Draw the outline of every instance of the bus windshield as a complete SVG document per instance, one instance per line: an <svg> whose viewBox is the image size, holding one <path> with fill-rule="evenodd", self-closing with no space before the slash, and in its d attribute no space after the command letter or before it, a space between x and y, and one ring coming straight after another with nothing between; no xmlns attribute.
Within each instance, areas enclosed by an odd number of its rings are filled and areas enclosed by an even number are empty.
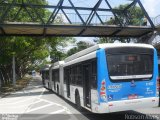
<svg viewBox="0 0 160 120"><path fill-rule="evenodd" d="M110 78L113 80L117 80L136 79L148 79L152 77L153 71L153 55L149 54L128 54L124 53L126 54L111 54L107 55L108 69Z"/></svg>

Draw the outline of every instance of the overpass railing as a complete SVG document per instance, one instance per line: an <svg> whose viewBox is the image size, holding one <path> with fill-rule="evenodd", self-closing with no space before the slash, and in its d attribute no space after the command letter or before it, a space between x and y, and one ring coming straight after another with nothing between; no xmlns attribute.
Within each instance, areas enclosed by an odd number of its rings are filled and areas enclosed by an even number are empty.
<svg viewBox="0 0 160 120"><path fill-rule="evenodd" d="M75 13L68 13L62 14L64 13L58 13L56 17L54 22L51 24L63 24L61 25L70 24L79 25L83 24L81 20L80 20L78 15ZM95 25L93 26L100 25L119 25L118 21L116 21L114 15L104 15L100 14L102 15L97 15L97 16L95 15L90 23L90 24L87 25ZM122 22L123 25L125 26L129 25L138 26L143 26L143 21L142 19L144 18L136 18L138 22L136 23L131 23L132 18L131 20L130 18L130 21L128 21L124 18L126 17L121 17L123 18L120 18ZM80 14L80 15L83 19L85 22L85 24L90 14ZM149 23L145 26L152 26ZM135 19L134 17L133 19ZM150 18L152 19L154 18ZM155 20L151 20L153 21Z"/></svg>

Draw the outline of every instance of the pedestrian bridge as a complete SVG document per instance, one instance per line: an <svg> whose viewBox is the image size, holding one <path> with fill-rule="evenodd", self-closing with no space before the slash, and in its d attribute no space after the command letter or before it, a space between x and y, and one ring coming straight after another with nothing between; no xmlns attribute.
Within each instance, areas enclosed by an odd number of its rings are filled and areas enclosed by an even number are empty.
<svg viewBox="0 0 160 120"><path fill-rule="evenodd" d="M117 25L86 25L88 26L82 25L78 25L74 24L70 25L56 25L58 24L43 25L34 23L30 23L12 22L6 22L5 24L1 25L1 29L4 29L0 33L1 36L82 36L86 37L88 36L101 37L105 36L112 37L112 36L119 37L139 37L153 31L154 30L150 27L142 26L129 26L121 27Z"/></svg>
<svg viewBox="0 0 160 120"><path fill-rule="evenodd" d="M152 21L148 15L140 1L141 0L137 0L129 1L128 5L123 9L118 9L110 4L109 0L94 0L96 1L93 6L86 7L82 6L76 6L74 0L58 0L58 2L53 5L46 4L42 5L34 3L32 3L28 0L25 3L23 0L18 2L16 0L12 0L12 2L6 2L3 0L0 4L0 36L73 36L96 37L140 37L151 32L155 29L154 25ZM140 22L133 25L133 20L141 21L142 18L135 18L132 14L134 11L136 6L139 6L146 17L148 21L148 26L143 26ZM25 19L21 16L26 16L27 18ZM42 10L45 11L46 12L42 12ZM65 3L68 2L68 4Z"/></svg>

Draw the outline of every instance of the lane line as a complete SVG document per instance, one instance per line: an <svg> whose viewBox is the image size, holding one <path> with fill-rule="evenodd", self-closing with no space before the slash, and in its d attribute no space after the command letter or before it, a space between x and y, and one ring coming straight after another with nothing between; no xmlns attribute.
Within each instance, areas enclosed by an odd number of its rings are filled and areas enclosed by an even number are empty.
<svg viewBox="0 0 160 120"><path fill-rule="evenodd" d="M48 105L44 105L33 109L31 109L28 111L25 112L27 113L32 112L40 109L54 105L55 104L46 104Z"/></svg>
<svg viewBox="0 0 160 120"><path fill-rule="evenodd" d="M0 104L0 106L7 105L12 105L20 103L31 100L32 99L36 98L37 97L34 97L30 98L18 101L17 99L17 102L11 103L6 103Z"/></svg>
<svg viewBox="0 0 160 120"><path fill-rule="evenodd" d="M57 114L65 111L65 109L61 109L63 110L58 110L54 112L50 113L51 114Z"/></svg>
<svg viewBox="0 0 160 120"><path fill-rule="evenodd" d="M30 110L30 109L34 103L35 102L37 101L34 99L31 104L27 105L29 106L24 110L24 113ZM37 95L39 96L35 98L38 99L42 96L45 91L45 88L43 88L42 93L41 91L40 95Z"/></svg>
<svg viewBox="0 0 160 120"><path fill-rule="evenodd" d="M5 106L5 109L6 108L19 108L27 106L26 107L29 105L27 104L23 105L20 105L8 106L5 105L4 106L3 105L1 105L0 104L0 108L2 106L3 108ZM42 102L43 101L39 100L33 103L31 103L32 105L38 103Z"/></svg>
<svg viewBox="0 0 160 120"><path fill-rule="evenodd" d="M67 107L57 103L53 102L50 101L45 99L39 98L40 99L43 101L50 103L54 103L53 104L63 108L67 114L68 115L71 117L70 120L78 120L76 117ZM53 111L53 113L54 113L54 112Z"/></svg>
<svg viewBox="0 0 160 120"><path fill-rule="evenodd" d="M45 99L40 98L36 98L38 99L45 102L52 104L53 102L49 101ZM56 103L54 103L54 104L55 104Z"/></svg>

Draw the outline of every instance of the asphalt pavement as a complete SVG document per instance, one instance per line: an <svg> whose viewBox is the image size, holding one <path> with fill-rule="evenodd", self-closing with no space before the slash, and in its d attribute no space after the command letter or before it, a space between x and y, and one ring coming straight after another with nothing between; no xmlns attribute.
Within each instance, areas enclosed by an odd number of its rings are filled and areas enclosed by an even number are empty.
<svg viewBox="0 0 160 120"><path fill-rule="evenodd" d="M120 112L105 114L95 114L88 111L84 109L80 111L76 109L75 105L72 103L62 98L56 94L43 88L40 76L35 76L26 88L20 91L11 94L3 98L0 98L0 120L106 120L121 120L128 119L132 120L136 119L138 120L142 119L153 120L160 120L160 107L154 108L143 109L139 109L135 111L128 111Z"/></svg>

